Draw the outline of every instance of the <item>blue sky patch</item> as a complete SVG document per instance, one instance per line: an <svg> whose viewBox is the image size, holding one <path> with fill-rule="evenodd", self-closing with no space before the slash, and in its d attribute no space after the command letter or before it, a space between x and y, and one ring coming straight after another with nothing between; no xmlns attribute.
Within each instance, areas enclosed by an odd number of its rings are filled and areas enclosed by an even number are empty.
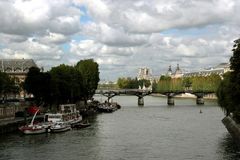
<svg viewBox="0 0 240 160"><path fill-rule="evenodd" d="M89 14L88 13L88 12L85 6L81 6L80 9L84 14L81 16L80 21L81 23L85 23L92 22L93 21Z"/></svg>

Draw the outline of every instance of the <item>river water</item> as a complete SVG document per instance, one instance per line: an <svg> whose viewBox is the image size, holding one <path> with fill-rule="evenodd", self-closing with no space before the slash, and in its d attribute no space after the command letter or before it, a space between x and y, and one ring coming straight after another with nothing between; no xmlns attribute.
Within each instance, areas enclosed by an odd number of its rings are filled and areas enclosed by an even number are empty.
<svg viewBox="0 0 240 160"><path fill-rule="evenodd" d="M231 137L221 122L224 115L220 108L217 105L215 101L205 101L205 106L199 106L195 105L195 99L175 99L175 106L166 106L166 98L148 96L144 98L145 107L137 107L137 97L133 96L118 96L113 99L121 104L122 108L114 113L106 114L100 114L88 120L93 124L88 128L77 130L73 130L68 132L56 134L47 134L27 136L22 135L17 132L7 135L0 136L0 160L94 160L235 160L240 159L240 150L234 143ZM97 97L96 98L101 99L104 97ZM202 110L201 114L198 112Z"/></svg>

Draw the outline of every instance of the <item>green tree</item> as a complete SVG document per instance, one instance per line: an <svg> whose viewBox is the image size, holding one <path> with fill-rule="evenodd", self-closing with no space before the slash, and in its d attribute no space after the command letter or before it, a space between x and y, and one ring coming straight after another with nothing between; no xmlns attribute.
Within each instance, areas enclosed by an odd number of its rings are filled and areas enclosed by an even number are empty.
<svg viewBox="0 0 240 160"><path fill-rule="evenodd" d="M36 67L32 67L29 69L29 73L28 71L27 76L23 85L25 90L30 94L33 94L37 104L40 105L43 103L50 103L50 99L51 101L53 97L51 97L51 87L52 89L51 82L51 76L47 73L40 72L40 69Z"/></svg>
<svg viewBox="0 0 240 160"><path fill-rule="evenodd" d="M217 91L218 101L219 104L221 108L222 108L226 111L226 115L229 115L230 112L232 112L236 121L239 123L240 121L240 75L240 39L238 39L234 41L233 51L233 55L230 59L230 67L232 71L232 72L229 73L220 84L220 85Z"/></svg>
<svg viewBox="0 0 240 160"><path fill-rule="evenodd" d="M142 89L143 86L148 87L151 85L151 84L150 80L142 79L143 80L138 80L138 87L139 85Z"/></svg>
<svg viewBox="0 0 240 160"><path fill-rule="evenodd" d="M2 98L7 99L7 96L10 94L15 94L19 93L20 88L19 87L16 82L17 82L18 79L13 77L11 77L6 73L0 72L0 91Z"/></svg>
<svg viewBox="0 0 240 160"><path fill-rule="evenodd" d="M55 97L55 103L74 103L82 98L82 77L80 72L74 68L74 67L62 64L60 66L54 67L50 70L50 74L52 78L52 81L55 85L55 89L54 87L52 93L54 96L52 97Z"/></svg>
<svg viewBox="0 0 240 160"><path fill-rule="evenodd" d="M132 78L128 77L126 78L118 78L117 85L120 87L118 88L125 89L138 89L139 85L142 87L145 81L147 85L149 83L145 80L142 80L138 81L137 78Z"/></svg>
<svg viewBox="0 0 240 160"><path fill-rule="evenodd" d="M240 111L240 79L240 39L238 39L234 41L235 43L233 47L233 55L230 59L230 67L232 71L232 73L230 75L230 82L234 87L234 89L231 95L231 100L233 103L233 104L238 112Z"/></svg>
<svg viewBox="0 0 240 160"><path fill-rule="evenodd" d="M128 86L128 82L126 78L118 78L117 83L118 87L121 89L126 89Z"/></svg>
<svg viewBox="0 0 240 160"><path fill-rule="evenodd" d="M95 94L95 90L97 89L98 83L100 79L99 78L99 67L97 63L92 59L87 59L85 60L80 60L75 67L81 74L83 78L82 83L83 89L83 93L85 102L89 99Z"/></svg>
<svg viewBox="0 0 240 160"><path fill-rule="evenodd" d="M227 116L229 116L232 111L232 114L235 110L234 106L233 105L231 99L231 93L233 89L234 91L234 89L230 82L230 75L231 73L229 72L227 73L226 73L222 76L224 77L222 81L221 81L216 93L216 94L218 98L218 103L221 108L222 108L226 115Z"/></svg>
<svg viewBox="0 0 240 160"><path fill-rule="evenodd" d="M184 78L183 79L183 84L185 88L185 89L190 90L192 86L192 79L190 77L186 77Z"/></svg>
<svg viewBox="0 0 240 160"><path fill-rule="evenodd" d="M160 80L164 80L169 81L172 79L170 76L161 75Z"/></svg>
<svg viewBox="0 0 240 160"><path fill-rule="evenodd" d="M180 78L174 78L172 79L171 77L167 76L161 76L157 84L156 91L157 92L161 92L159 93L166 92L181 91L185 90L184 89L183 80Z"/></svg>

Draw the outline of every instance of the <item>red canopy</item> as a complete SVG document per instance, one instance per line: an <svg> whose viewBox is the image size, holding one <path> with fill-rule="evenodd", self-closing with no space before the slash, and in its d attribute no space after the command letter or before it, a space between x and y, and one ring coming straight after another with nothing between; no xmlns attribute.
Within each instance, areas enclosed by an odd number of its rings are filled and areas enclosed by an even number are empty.
<svg viewBox="0 0 240 160"><path fill-rule="evenodd" d="M33 115L39 110L39 107L32 105L34 106L29 107L27 110L28 114ZM39 111L38 114L40 113Z"/></svg>

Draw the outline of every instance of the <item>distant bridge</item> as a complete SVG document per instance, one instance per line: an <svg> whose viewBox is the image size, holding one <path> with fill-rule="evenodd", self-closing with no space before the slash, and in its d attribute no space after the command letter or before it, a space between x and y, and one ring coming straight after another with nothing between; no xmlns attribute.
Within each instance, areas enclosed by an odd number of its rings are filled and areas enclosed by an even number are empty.
<svg viewBox="0 0 240 160"><path fill-rule="evenodd" d="M163 95L164 95L168 97L167 103L169 104L167 105L174 105L174 97L177 95L188 93L196 96L196 104L200 105L204 104L204 99L202 98L206 95L216 93L213 91L204 91L198 90L200 91L186 90L181 90L183 91L179 90L179 91L177 90L175 91L169 91L159 92L155 92Z"/></svg>
<svg viewBox="0 0 240 160"><path fill-rule="evenodd" d="M101 94L107 97L108 99L108 103L110 99L117 95L123 95L121 94L128 95L134 95L138 97L138 105L144 105L144 101L143 97L148 95L152 93L152 91L150 90L133 89L132 89L122 89L118 90L96 90L95 94Z"/></svg>
<svg viewBox="0 0 240 160"><path fill-rule="evenodd" d="M118 90L96 90L95 94L100 94L107 97L109 103L109 100L115 96L120 95L134 95L138 97L138 105L144 105L144 101L143 97L144 97L153 93L156 93L161 94L167 96L167 104L170 105L174 105L174 97L181 94L188 93L192 94L196 96L196 104L204 104L204 99L202 98L206 95L214 93L213 91L202 91L184 90L169 91L157 92L152 92L151 90L133 89L122 89Z"/></svg>

